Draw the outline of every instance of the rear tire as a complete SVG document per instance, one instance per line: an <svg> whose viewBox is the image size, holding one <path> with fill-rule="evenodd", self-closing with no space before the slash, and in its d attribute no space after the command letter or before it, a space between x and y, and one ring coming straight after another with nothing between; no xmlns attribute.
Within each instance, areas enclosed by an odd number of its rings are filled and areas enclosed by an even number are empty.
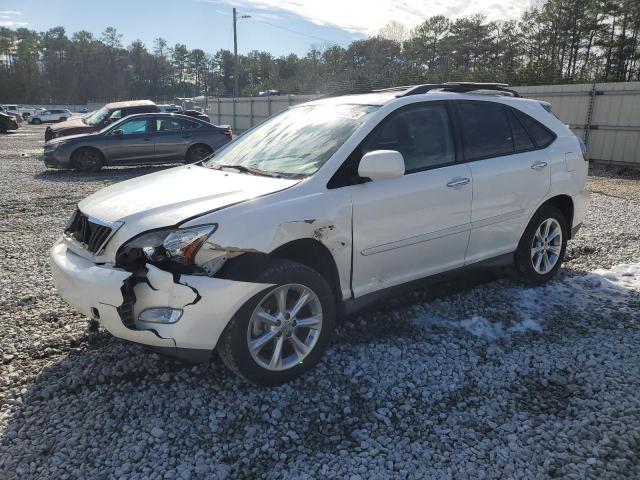
<svg viewBox="0 0 640 480"><path fill-rule="evenodd" d="M209 146L202 144L198 144L189 148L186 155L185 159L185 163L190 164L200 161L209 156L213 151Z"/></svg>
<svg viewBox="0 0 640 480"><path fill-rule="evenodd" d="M85 172L96 172L100 170L104 163L104 158L101 152L92 148L82 148L72 154L72 166L78 170Z"/></svg>
<svg viewBox="0 0 640 480"><path fill-rule="evenodd" d="M540 284L548 281L555 276L564 259L568 235L567 221L563 213L557 208L551 205L543 205L535 214L521 237L515 257L515 265L516 275L518 279L531 284Z"/></svg>
<svg viewBox="0 0 640 480"><path fill-rule="evenodd" d="M65 117L63 117L58 120L59 122L63 122L67 120L67 118Z"/></svg>
<svg viewBox="0 0 640 480"><path fill-rule="evenodd" d="M325 279L316 271L300 263L277 259L272 261L255 278L254 282L276 284L256 295L245 303L234 316L225 329L217 345L217 351L228 368L248 381L259 385L272 386L288 382L300 376L317 364L333 337L335 322L335 301L330 287ZM304 296L306 301L301 308L296 309L296 305ZM255 346L255 341L268 338L259 348Z"/></svg>
<svg viewBox="0 0 640 480"><path fill-rule="evenodd" d="M31 123L35 125L39 125L43 122L38 118L34 119L33 119Z"/></svg>

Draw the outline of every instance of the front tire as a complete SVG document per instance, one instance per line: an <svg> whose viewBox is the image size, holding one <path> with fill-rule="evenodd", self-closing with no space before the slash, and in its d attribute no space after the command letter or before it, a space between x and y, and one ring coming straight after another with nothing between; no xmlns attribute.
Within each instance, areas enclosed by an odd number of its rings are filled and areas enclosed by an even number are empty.
<svg viewBox="0 0 640 480"><path fill-rule="evenodd" d="M557 208L551 205L544 205L536 213L522 235L515 257L515 266L519 279L532 284L539 284L549 281L558 271L564 259L568 235L567 221L563 213Z"/></svg>
<svg viewBox="0 0 640 480"><path fill-rule="evenodd" d="M102 168L104 161L102 154L99 151L92 148L82 148L72 154L72 164L74 168L84 172L97 172Z"/></svg>
<svg viewBox="0 0 640 480"><path fill-rule="evenodd" d="M33 119L31 123L35 125L39 125L43 123L42 122L39 118L34 118L36 119Z"/></svg>
<svg viewBox="0 0 640 480"><path fill-rule="evenodd" d="M335 325L335 301L330 287L325 279L316 271L302 264L286 260L274 260L253 280L258 283L266 283L276 285L258 294L245 303L228 324L218 343L217 351L228 368L250 382L261 385L270 386L282 384L297 378L317 364L332 339Z"/></svg>

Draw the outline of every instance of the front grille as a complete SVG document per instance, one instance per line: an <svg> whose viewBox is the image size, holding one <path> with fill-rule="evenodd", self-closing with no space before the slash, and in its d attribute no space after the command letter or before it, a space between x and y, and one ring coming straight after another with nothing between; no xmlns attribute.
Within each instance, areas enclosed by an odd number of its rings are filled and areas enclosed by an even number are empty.
<svg viewBox="0 0 640 480"><path fill-rule="evenodd" d="M65 233L71 236L85 247L90 253L97 253L103 246L109 237L112 231L111 227L93 221L85 214L77 210L65 231Z"/></svg>

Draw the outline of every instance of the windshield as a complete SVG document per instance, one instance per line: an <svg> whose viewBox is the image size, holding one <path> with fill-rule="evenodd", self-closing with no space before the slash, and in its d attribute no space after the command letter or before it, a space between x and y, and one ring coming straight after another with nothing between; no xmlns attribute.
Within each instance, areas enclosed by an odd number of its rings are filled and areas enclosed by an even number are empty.
<svg viewBox="0 0 640 480"><path fill-rule="evenodd" d="M380 106L362 105L306 105L289 109L273 117L246 134L238 138L217 153L202 165L211 168L235 168L242 171L280 176L299 177L307 176L316 172L372 113Z"/></svg>
<svg viewBox="0 0 640 480"><path fill-rule="evenodd" d="M105 107L101 108L83 117L82 118L83 122L88 125L96 125L102 122L109 113L109 110Z"/></svg>

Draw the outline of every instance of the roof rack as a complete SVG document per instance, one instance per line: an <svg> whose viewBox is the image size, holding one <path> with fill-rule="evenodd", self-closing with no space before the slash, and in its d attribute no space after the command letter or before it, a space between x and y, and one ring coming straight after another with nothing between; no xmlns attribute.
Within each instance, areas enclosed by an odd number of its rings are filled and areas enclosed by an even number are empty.
<svg viewBox="0 0 640 480"><path fill-rule="evenodd" d="M497 83L456 82L447 82L442 84L428 84L418 85L410 87L396 97L401 97L413 95L423 94L433 90L437 90L449 92L466 93L480 91L485 91L503 95L507 95L515 97L520 97L517 91L508 88L509 84Z"/></svg>

